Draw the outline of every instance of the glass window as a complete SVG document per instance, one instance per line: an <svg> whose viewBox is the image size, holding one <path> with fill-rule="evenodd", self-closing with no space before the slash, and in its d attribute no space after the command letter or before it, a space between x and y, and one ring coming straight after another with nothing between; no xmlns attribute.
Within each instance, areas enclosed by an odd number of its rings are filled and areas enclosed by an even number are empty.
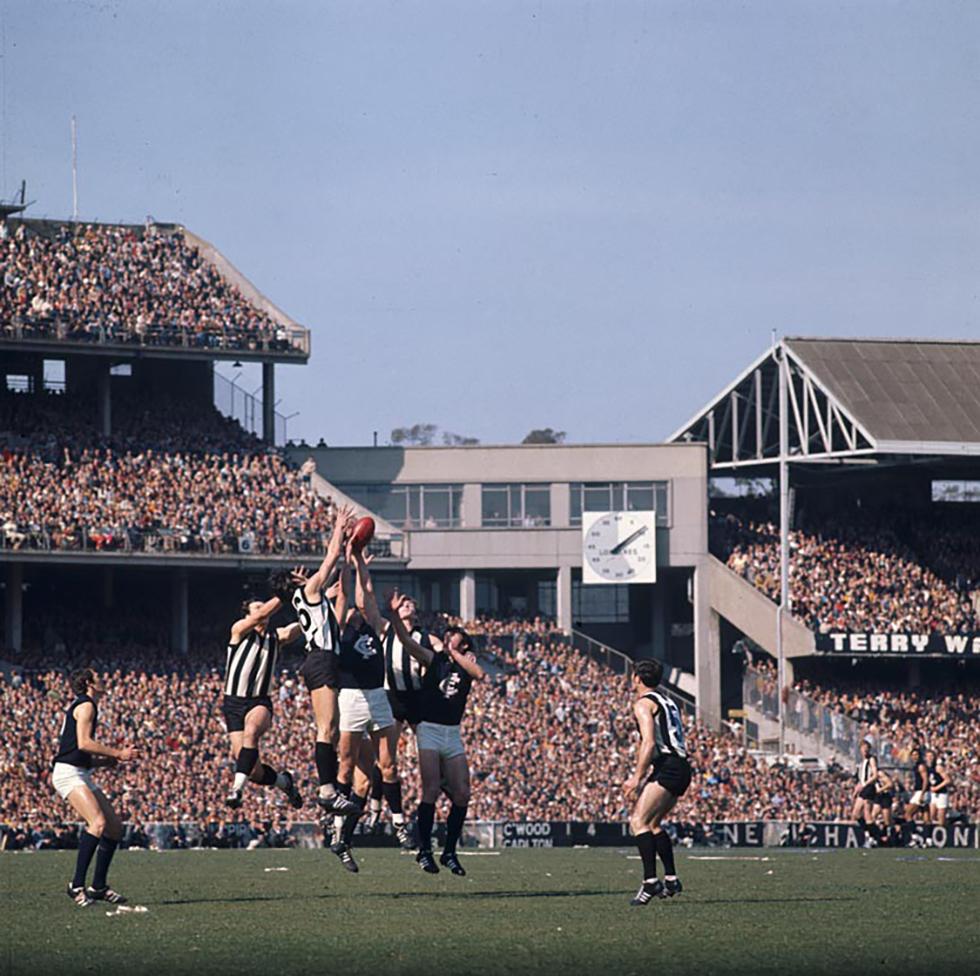
<svg viewBox="0 0 980 976"><path fill-rule="evenodd" d="M339 488L355 500L399 529L442 528L459 528L461 517L462 485L456 484L411 485L337 484Z"/></svg>
<svg viewBox="0 0 980 976"><path fill-rule="evenodd" d="M509 486L489 486L485 485L482 489L482 524L486 527L499 527L509 525L510 512L509 507L510 491Z"/></svg>
<svg viewBox="0 0 980 976"><path fill-rule="evenodd" d="M620 584L612 585L587 585L573 579L573 621L578 622L603 623L620 623L629 621L629 586Z"/></svg>
<svg viewBox="0 0 980 976"><path fill-rule="evenodd" d="M574 526L581 525L583 511L655 510L657 514L657 524L663 526L670 525L669 498L669 481L652 482L570 483L570 524Z"/></svg>
<svg viewBox="0 0 980 976"><path fill-rule="evenodd" d="M550 526L550 485L530 484L487 484L482 486L482 526L487 527L504 527L519 528Z"/></svg>
<svg viewBox="0 0 980 976"><path fill-rule="evenodd" d="M524 525L528 527L550 526L550 485L525 485L524 490L524 505L523 509Z"/></svg>
<svg viewBox="0 0 980 976"><path fill-rule="evenodd" d="M557 617L557 585L555 580L540 580L537 584L537 605L538 613L544 616L554 619Z"/></svg>

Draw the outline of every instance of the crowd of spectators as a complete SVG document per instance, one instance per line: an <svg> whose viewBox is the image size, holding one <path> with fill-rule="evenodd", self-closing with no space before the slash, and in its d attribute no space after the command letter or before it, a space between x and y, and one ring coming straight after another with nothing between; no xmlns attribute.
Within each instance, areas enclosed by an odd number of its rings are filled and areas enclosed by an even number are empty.
<svg viewBox="0 0 980 976"><path fill-rule="evenodd" d="M281 453L266 448L234 422L211 407L140 401L133 395L121 398L112 437L102 437L88 419L95 414L68 396L8 394L0 398L0 541L4 548L111 551L299 554L321 552L333 520L333 505L310 488L310 466L295 468Z"/></svg>
<svg viewBox="0 0 980 976"><path fill-rule="evenodd" d="M288 329L253 304L186 240L181 231L167 231L150 224L144 229L130 226L83 224L62 225L14 222L8 226L0 222L0 327L6 337L50 337L82 343L102 342L215 349L289 351L293 346Z"/></svg>
<svg viewBox="0 0 980 976"><path fill-rule="evenodd" d="M473 773L472 819L624 821L628 805L621 789L635 759L636 740L628 679L578 653L544 620L470 623L479 636L491 678L472 690L463 730ZM103 647L97 663L107 676L107 697L100 706L100 731L110 742L138 744L141 760L98 775L125 815L136 843L152 843L151 824L172 824L179 843L231 846L288 843L287 824L314 819L315 770L311 759L314 728L308 694L295 673L300 657L286 658L276 691L276 723L262 745L263 756L274 766L292 769L308 801L304 810L292 811L277 790L248 789L242 814L229 817L222 800L232 771L220 710L221 672L213 654L176 659L159 650L148 658L121 651L115 658ZM688 831L724 820L846 820L852 803L853 774L835 765L824 771L798 771L748 750L739 735L691 723L686 734L695 777L672 817ZM4 708L0 714L0 773L6 786L0 799L0 819L11 845L56 846L64 841L66 809L50 786L50 763L68 693L63 669L46 669L10 679L3 687ZM975 815L980 809L980 779L970 744L980 695L925 700L910 693L870 693L842 698L849 713L859 713L870 728L883 722L908 732L909 747L924 734L941 751L954 774L954 806ZM414 737L405 733L402 772L408 809L414 809L419 789ZM835 693L810 687L807 692L827 698Z"/></svg>
<svg viewBox="0 0 980 976"><path fill-rule="evenodd" d="M980 590L971 566L967 544L950 531L947 543L939 532L917 551L891 529L870 521L866 524L823 523L819 532L795 530L790 533L789 583L792 614L816 632L843 631L905 633L937 632L947 634L980 632ZM712 548L732 569L776 601L780 590L779 529L771 522L743 521L732 514L713 522ZM929 559L938 561L942 570L931 569Z"/></svg>

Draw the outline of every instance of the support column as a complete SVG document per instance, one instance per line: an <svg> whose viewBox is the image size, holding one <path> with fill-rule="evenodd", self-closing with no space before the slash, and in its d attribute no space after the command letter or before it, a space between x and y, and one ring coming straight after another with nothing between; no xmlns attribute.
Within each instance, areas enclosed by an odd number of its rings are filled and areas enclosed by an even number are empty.
<svg viewBox="0 0 980 976"><path fill-rule="evenodd" d="M651 597L652 611L652 639L651 644L653 657L672 664L668 659L669 643L667 639L666 602L667 579L659 573L659 579L653 586Z"/></svg>
<svg viewBox="0 0 980 976"><path fill-rule="evenodd" d="M102 583L102 601L103 609L110 610L114 607L114 574L112 566L103 566L102 571L103 576Z"/></svg>
<svg viewBox="0 0 980 976"><path fill-rule="evenodd" d="M264 362L262 366L262 389L263 397L262 401L263 419L263 439L269 446L274 446L275 442L275 377L274 372L275 364L270 362Z"/></svg>
<svg viewBox="0 0 980 976"><path fill-rule="evenodd" d="M694 607L695 673L697 692L697 714L699 721L713 729L719 729L721 718L721 623L719 615L710 606L708 567L706 562L696 567L694 575Z"/></svg>
<svg viewBox="0 0 980 976"><path fill-rule="evenodd" d="M558 627L563 631L570 632L573 626L572 595L572 566L560 566L557 572L556 599L556 610Z"/></svg>
<svg viewBox="0 0 980 976"><path fill-rule="evenodd" d="M38 356L36 360L32 362L30 370L31 384L30 392L34 394L41 394L44 390L44 361L43 356Z"/></svg>
<svg viewBox="0 0 980 976"><path fill-rule="evenodd" d="M111 364L107 359L99 363L97 387L97 422L102 435L106 437L111 436Z"/></svg>
<svg viewBox="0 0 980 976"><path fill-rule="evenodd" d="M4 645L7 650L20 652L22 648L23 618L23 563L8 563L5 578L5 584Z"/></svg>
<svg viewBox="0 0 980 976"><path fill-rule="evenodd" d="M476 588L475 571L467 570L462 573L460 579L460 616L464 622L476 619Z"/></svg>
<svg viewBox="0 0 980 976"><path fill-rule="evenodd" d="M185 656L189 651L188 621L188 573L186 569L176 569L172 578L172 612L171 635L171 651Z"/></svg>

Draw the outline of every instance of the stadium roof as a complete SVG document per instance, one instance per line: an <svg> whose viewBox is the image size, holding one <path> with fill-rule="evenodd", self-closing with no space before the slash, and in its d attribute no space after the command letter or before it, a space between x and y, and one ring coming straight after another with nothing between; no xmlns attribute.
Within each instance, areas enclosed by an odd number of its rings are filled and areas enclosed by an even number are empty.
<svg viewBox="0 0 980 976"><path fill-rule="evenodd" d="M916 455L959 456L980 455L980 342L879 339L835 339L788 337L765 352L668 440L707 442L712 468L737 468L772 464L780 459L780 367L785 368L788 459L817 461L886 455Z"/></svg>

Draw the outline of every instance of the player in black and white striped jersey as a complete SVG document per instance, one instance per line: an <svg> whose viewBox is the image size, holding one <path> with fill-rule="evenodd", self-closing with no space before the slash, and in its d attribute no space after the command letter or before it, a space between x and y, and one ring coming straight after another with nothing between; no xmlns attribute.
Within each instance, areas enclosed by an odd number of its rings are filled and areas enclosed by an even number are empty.
<svg viewBox="0 0 980 976"><path fill-rule="evenodd" d="M414 730L420 720L420 703L423 669L419 662L402 643L390 621L386 621L381 637L385 655L384 686L395 721L399 743L406 725ZM426 649L439 652L443 645L437 636L417 628L417 605L412 597L404 596L398 610L399 618L412 639ZM385 789L380 767L375 763L372 773L370 804L371 815L366 828L375 832L381 827L381 805ZM401 833L407 839L407 834Z"/></svg>
<svg viewBox="0 0 980 976"><path fill-rule="evenodd" d="M676 873L671 839L662 826L663 819L689 787L692 770L688 761L679 709L669 695L658 687L663 675L663 664L656 659L638 661L634 667L633 686L640 697L633 704L634 717L641 737L634 774L623 785L627 798L637 798L629 821L643 862L643 882L631 905L645 905L655 897L673 897L683 890ZM656 858L658 854L664 865L665 877L662 883L657 876Z"/></svg>
<svg viewBox="0 0 980 976"><path fill-rule="evenodd" d="M337 746L339 734L339 675L340 629L336 605L341 593L339 579L328 586L340 562L346 537L353 523L353 508L343 507L338 511L324 558L316 571L307 577L302 571L293 575L295 586L290 602L296 614L306 642L306 656L300 671L310 695L316 727L314 757L319 784L317 802L323 810L343 814L359 812L359 808L338 790L338 765Z"/></svg>
<svg viewBox="0 0 980 976"><path fill-rule="evenodd" d="M271 697L279 648L301 638L303 632L297 623L278 628L270 626L270 619L283 604L282 597L288 594L288 574L277 574L271 582L279 594L266 601L253 600L243 603L243 616L232 625L227 650L222 710L229 735L235 770L233 785L226 797L226 804L233 808L241 807L245 785L249 780L262 786L276 786L286 794L292 807L302 807L302 800L289 771L277 772L259 760L259 741L271 726L273 706Z"/></svg>

